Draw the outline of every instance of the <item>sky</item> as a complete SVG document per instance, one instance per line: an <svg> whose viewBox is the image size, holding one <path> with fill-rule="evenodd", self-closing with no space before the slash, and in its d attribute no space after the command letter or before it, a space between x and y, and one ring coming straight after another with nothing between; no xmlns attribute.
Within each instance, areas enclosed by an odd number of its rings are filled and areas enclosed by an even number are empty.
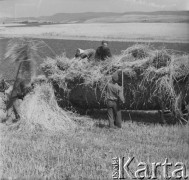
<svg viewBox="0 0 189 180"><path fill-rule="evenodd" d="M30 17L45 16L52 15L56 13L67 13L90 12L119 12L140 11L165 11L172 10L176 11L183 10L189 10L189 0L0 0L0 17Z"/></svg>

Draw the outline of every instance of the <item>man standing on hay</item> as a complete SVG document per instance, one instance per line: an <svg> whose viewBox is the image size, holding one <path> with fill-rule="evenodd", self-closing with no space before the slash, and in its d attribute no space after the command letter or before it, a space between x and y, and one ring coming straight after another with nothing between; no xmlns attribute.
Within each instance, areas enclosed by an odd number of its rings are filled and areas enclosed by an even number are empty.
<svg viewBox="0 0 189 180"><path fill-rule="evenodd" d="M97 48L95 55L95 59L98 61L101 60L99 61L103 61L110 57L112 57L111 51L110 50L108 46L108 42L106 41L102 41L101 46Z"/></svg>
<svg viewBox="0 0 189 180"><path fill-rule="evenodd" d="M121 87L121 86L118 85L118 79L119 81L118 74L117 72L113 74L112 79L107 85L106 99L107 105L107 111L109 123L109 127L112 128L116 127L121 128L122 118L120 106L120 102L121 100L124 104L125 103L125 99L123 95L123 91Z"/></svg>

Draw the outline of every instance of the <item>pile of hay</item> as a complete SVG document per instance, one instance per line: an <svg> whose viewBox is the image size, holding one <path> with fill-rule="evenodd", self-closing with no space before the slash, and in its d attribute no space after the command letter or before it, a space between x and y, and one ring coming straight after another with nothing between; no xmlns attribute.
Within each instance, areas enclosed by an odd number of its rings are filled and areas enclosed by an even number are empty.
<svg viewBox="0 0 189 180"><path fill-rule="evenodd" d="M153 49L152 46L140 44L131 47L122 52L120 56L115 56L102 62L88 62L87 60L69 59L66 57L58 57L54 59L49 58L41 66L43 71L48 79L52 81L56 89L60 99L66 99L71 105L78 106L82 108L94 108L98 107L100 108L104 107L105 88L113 73L118 70L119 76L119 82L121 85L122 79L122 73L123 71L124 83L124 93L126 100L125 109L138 109L142 110L147 109L159 109L162 107L173 110L177 115L181 108L180 105L185 99L185 93L188 88L189 66L189 55L170 54L165 49L159 50Z"/></svg>
<svg viewBox="0 0 189 180"><path fill-rule="evenodd" d="M51 85L46 83L42 83L44 84L38 85L34 88L34 91L27 95L21 103L20 106L21 120L9 127L7 128L12 128L12 126L14 130L16 127L17 132L22 132L22 131L26 132L45 131L58 131L67 132L75 129L75 125L74 121L72 121L67 112L61 109L57 104L56 97L55 99L54 91Z"/></svg>
<svg viewBox="0 0 189 180"><path fill-rule="evenodd" d="M103 72L108 69L106 65L100 65L95 62L88 62L87 59L81 60L75 59L69 59L64 56L62 57L57 57L56 59L48 58L41 66L42 70L45 74L48 79L52 82L54 86L56 91L57 99L66 106L71 103L73 106L78 104L81 105L86 106L90 105L95 106L99 106L99 101L104 85L107 81L109 77L105 76ZM65 104L66 101L69 104ZM81 99L83 102L82 104ZM87 101L87 105L86 104Z"/></svg>

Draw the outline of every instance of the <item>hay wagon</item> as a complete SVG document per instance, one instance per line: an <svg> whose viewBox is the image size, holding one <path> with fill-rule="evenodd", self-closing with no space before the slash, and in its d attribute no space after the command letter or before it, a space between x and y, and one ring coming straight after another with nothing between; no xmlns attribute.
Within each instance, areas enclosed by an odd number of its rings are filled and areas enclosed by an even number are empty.
<svg viewBox="0 0 189 180"><path fill-rule="evenodd" d="M127 102L121 107L125 110L143 110L161 110L163 115L165 111L171 113L173 117L181 122L186 122L188 119L187 115L188 111L189 97L188 93L189 83L189 55L185 53L169 51L165 49L157 50L149 45L141 44L137 44L125 50L118 56L113 57L100 62L96 62L93 60L89 61L86 59L79 60L74 58L70 59L64 55L60 57L48 58L41 64L41 69L49 81L51 81L54 87L57 100L62 107L86 110L87 109L101 109L106 107L105 101L106 85L111 79L113 73L117 72L119 76L119 83L124 90L124 95ZM8 53L12 60L19 59L23 52L31 54L32 59L37 59L36 50L44 43L39 42L35 45L36 42L28 40L20 40L20 42L16 39L14 43L10 42L9 45L16 44L16 46L10 46ZM32 69L36 68L35 62L33 68L22 66L26 69L20 74L31 77Z"/></svg>
<svg viewBox="0 0 189 180"><path fill-rule="evenodd" d="M165 49L155 50L148 45L139 44L125 50L119 55L101 62L87 61L86 59L82 60L69 59L65 57L58 57L55 59L48 58L41 66L43 71L48 78L48 79L52 81L56 90L56 94L59 101L62 106L70 106L81 109L90 109L95 108L100 109L105 107L105 91L107 82L111 79L111 75L116 71L119 75L119 83L123 85L126 102L123 106L123 109L128 110L162 110L162 112L171 112L174 118L182 122L187 122L187 116L184 111L187 112L189 100L188 92L189 72L189 56L186 54L171 52Z"/></svg>

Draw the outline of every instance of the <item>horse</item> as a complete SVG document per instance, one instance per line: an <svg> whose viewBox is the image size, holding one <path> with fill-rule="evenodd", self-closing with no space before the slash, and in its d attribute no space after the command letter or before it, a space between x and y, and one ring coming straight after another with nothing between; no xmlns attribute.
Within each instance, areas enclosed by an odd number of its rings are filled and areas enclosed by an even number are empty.
<svg viewBox="0 0 189 180"><path fill-rule="evenodd" d="M82 59L87 58L89 60L94 59L94 58L96 51L93 49L88 49L84 50L79 48L76 50L75 58L81 58Z"/></svg>

